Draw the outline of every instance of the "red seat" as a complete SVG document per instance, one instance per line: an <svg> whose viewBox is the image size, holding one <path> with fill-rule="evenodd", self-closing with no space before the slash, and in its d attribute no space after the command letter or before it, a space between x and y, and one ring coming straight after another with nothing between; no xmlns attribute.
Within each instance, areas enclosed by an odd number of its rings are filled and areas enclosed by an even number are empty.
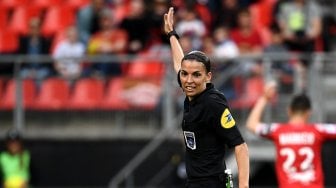
<svg viewBox="0 0 336 188"><path fill-rule="evenodd" d="M127 102L123 97L123 89L124 85L123 82L123 78L119 77L120 78L114 78L110 80L108 82L106 91L100 106L101 109L118 110L125 110L129 109L129 106Z"/></svg>
<svg viewBox="0 0 336 188"><path fill-rule="evenodd" d="M9 9L12 9L19 6L26 5L28 2L28 0L1 0L0 3L0 5L5 7Z"/></svg>
<svg viewBox="0 0 336 188"><path fill-rule="evenodd" d="M234 108L240 108L245 109L253 107L253 106L261 95L263 94L264 86L263 78L258 76L259 77L248 78L244 84L244 90L242 95L238 97L238 99L232 101L231 103L231 107Z"/></svg>
<svg viewBox="0 0 336 188"><path fill-rule="evenodd" d="M17 35L13 32L9 30L3 29L0 32L0 53L12 53L16 51L18 47L18 39Z"/></svg>
<svg viewBox="0 0 336 188"><path fill-rule="evenodd" d="M4 94L4 90L5 80L2 78L0 78L0 103L2 98L2 97Z"/></svg>
<svg viewBox="0 0 336 188"><path fill-rule="evenodd" d="M142 79L134 78L120 77L118 78L114 78L110 80L107 86L107 90L100 106L101 109L122 110L134 109L139 110L150 110L154 109L157 105L159 101L161 92L160 80L155 79Z"/></svg>
<svg viewBox="0 0 336 188"><path fill-rule="evenodd" d="M48 79L43 81L41 86L40 91L36 99L34 106L35 109L42 110L55 110L66 109L68 104L70 89L68 84L65 80L58 78L50 78Z"/></svg>
<svg viewBox="0 0 336 188"><path fill-rule="evenodd" d="M161 78L164 74L164 64L158 61L153 61L151 62L135 62L130 64L129 67L127 75L131 77L143 77L141 78L152 77Z"/></svg>
<svg viewBox="0 0 336 188"><path fill-rule="evenodd" d="M63 30L67 27L74 24L75 22L75 13L71 7L62 6L58 6L56 7L52 7L47 10L44 21L43 20L41 31L42 29L42 34L46 36L51 36L55 35L58 31Z"/></svg>
<svg viewBox="0 0 336 188"><path fill-rule="evenodd" d="M0 108L3 109L10 110L14 108L16 104L16 81L14 80L9 80L5 88L4 94L1 98L0 104ZM35 95L36 97L36 86L33 80L27 79L23 80L22 81L22 85L23 107L26 108L30 108L33 106Z"/></svg>
<svg viewBox="0 0 336 188"><path fill-rule="evenodd" d="M8 13L9 11L4 7L0 5L0 27L3 28L7 27L8 21Z"/></svg>
<svg viewBox="0 0 336 188"><path fill-rule="evenodd" d="M43 9L48 9L48 8L61 5L61 2L62 4L63 0L32 0L31 3L33 6Z"/></svg>
<svg viewBox="0 0 336 188"><path fill-rule="evenodd" d="M64 3L65 6L68 6L74 9L74 10L78 10L84 6L90 3L90 0L66 0Z"/></svg>
<svg viewBox="0 0 336 188"><path fill-rule="evenodd" d="M95 109L99 106L102 100L104 93L104 84L102 80L90 78L84 78L86 79L81 79L77 81L75 85L73 94L70 98L69 104L69 108L72 109L84 110Z"/></svg>
<svg viewBox="0 0 336 188"><path fill-rule="evenodd" d="M19 34L27 34L28 30L29 24L30 19L34 17L41 17L42 12L41 9L38 8L33 6L19 6L21 7L16 7L11 18L9 22L9 26L8 26L10 30Z"/></svg>

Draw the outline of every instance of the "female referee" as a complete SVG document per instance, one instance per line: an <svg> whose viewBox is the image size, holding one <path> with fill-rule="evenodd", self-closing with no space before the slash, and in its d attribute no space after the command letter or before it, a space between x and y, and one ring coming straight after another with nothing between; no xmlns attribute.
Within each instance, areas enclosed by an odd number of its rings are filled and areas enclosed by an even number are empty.
<svg viewBox="0 0 336 188"><path fill-rule="evenodd" d="M238 179L239 188L247 188L249 185L249 159L248 148L241 135L231 114L224 95L214 88L214 86L211 82L212 73L210 72L211 66L209 58L202 52L198 51L193 51L185 55L179 43L177 34L174 29L174 10L172 6L164 16L164 30L169 38L173 58L174 68L178 76L178 81L186 96L184 104L184 110L182 127L186 148L186 169L188 178L186 188L221 188L225 187L225 176L224 171L226 167L224 161L225 147L234 148L235 156L238 168Z"/></svg>

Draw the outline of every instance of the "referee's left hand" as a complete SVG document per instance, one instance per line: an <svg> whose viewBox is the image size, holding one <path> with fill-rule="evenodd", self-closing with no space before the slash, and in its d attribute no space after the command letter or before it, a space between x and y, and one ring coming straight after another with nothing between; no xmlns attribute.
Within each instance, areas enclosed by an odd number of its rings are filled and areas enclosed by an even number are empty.
<svg viewBox="0 0 336 188"><path fill-rule="evenodd" d="M168 13L165 13L164 16L164 30L166 34L172 31L173 31L174 27L174 8L172 7L170 7Z"/></svg>

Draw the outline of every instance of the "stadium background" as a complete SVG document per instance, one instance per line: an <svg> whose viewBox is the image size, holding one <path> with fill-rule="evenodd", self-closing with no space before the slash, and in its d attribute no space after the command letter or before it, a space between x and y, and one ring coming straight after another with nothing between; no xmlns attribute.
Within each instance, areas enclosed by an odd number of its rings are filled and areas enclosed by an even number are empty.
<svg viewBox="0 0 336 188"><path fill-rule="evenodd" d="M183 187L183 173L179 167L183 162L183 145L179 125L183 96L175 81L176 77L172 70L167 42L160 32L160 24L151 30L150 39L142 49L123 54L122 60L114 54L107 56L110 61L105 60L106 56L83 54L83 63L102 59L107 64L115 60L124 67L120 75L100 77L91 76L79 78L71 88L67 88L67 80L57 75L46 78L38 89L34 79L22 79L19 75L21 65L33 61L29 55L17 53L19 35L26 34L30 14L27 8L35 6L42 11L37 14L42 17L42 34L51 38L54 47L64 36L64 31L69 24L75 24L78 11L90 4L90 0L0 0L0 13L0 63L0 137L4 138L6 131L13 126L19 129L24 136L26 148L30 150L32 157L32 186L37 187L109 187L113 187L115 182L124 187ZM230 99L233 113L249 144L251 155L251 187L276 187L273 160L273 147L271 143L257 138L245 131L244 126L247 114L261 91L264 81L275 77L270 65L272 61L280 59L289 64L296 64L299 58L296 54L262 54L238 56L233 66L221 68L221 64L226 63L227 59L214 57L214 83L218 86L224 86L229 79L233 79L235 96ZM317 40L316 53L302 55L311 58L313 62L307 78L307 91L313 99L314 110L313 121L335 122L336 67L334 63L334 24L333 1L322 0L318 1L323 13L323 31ZM283 121L287 118L283 111L293 93L298 90L297 74L295 70L290 76L278 81L283 86L278 97L265 116L265 121ZM266 33L271 20L271 11L277 0L242 0L236 2L252 11L252 19L259 26L263 25ZM209 11L221 1L179 1L149 0L144 2L149 12L155 3L162 3L166 8L173 4L178 10L190 5L200 15L204 23L211 23ZM327 142L323 148L323 163L326 186L336 188L336 181L333 175L336 171L334 142ZM240 66L246 58L260 62L264 68L260 77L255 78L240 74ZM118 10L122 17L130 1L111 1L105 2L112 12ZM37 56L40 62L54 63L51 50L49 54ZM236 172L230 151L227 155L228 166ZM82 80L85 86L75 86ZM0 150L5 148L2 138ZM74 14L64 14L68 11ZM49 17L52 11L54 15Z"/></svg>

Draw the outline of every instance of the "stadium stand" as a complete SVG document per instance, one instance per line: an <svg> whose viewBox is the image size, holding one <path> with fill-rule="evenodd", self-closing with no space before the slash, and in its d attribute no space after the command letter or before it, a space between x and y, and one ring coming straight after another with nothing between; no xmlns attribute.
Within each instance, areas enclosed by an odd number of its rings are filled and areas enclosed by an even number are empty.
<svg viewBox="0 0 336 188"><path fill-rule="evenodd" d="M74 11L71 7L63 6L54 6L56 7L51 7L46 10L45 16L44 20L42 24L42 34L46 36L54 36L58 31L63 30L67 27L74 24L75 22L75 18L76 16Z"/></svg>
<svg viewBox="0 0 336 188"><path fill-rule="evenodd" d="M100 104L103 100L104 90L104 81L100 79L90 78L82 78L84 79L80 79L74 84L74 89L70 98L68 106L69 109L78 110L94 110L99 108Z"/></svg>
<svg viewBox="0 0 336 188"><path fill-rule="evenodd" d="M8 14L7 10L4 6L0 5L0 26L1 28L5 28L6 27L8 23L7 24L8 20L7 22L8 18Z"/></svg>
<svg viewBox="0 0 336 188"><path fill-rule="evenodd" d="M60 78L48 78L42 82L40 90L34 102L33 109L38 110L63 110L67 108L69 98L70 94L70 89L68 84L67 81Z"/></svg>
<svg viewBox="0 0 336 188"><path fill-rule="evenodd" d="M10 110L14 109L17 101L16 100L17 88L16 80L12 79L6 83L6 84L3 96L1 98L0 105L0 109L6 110ZM34 99L36 95L36 86L33 80L29 79L26 79L22 80L22 100L23 108L27 109L32 107L34 103Z"/></svg>
<svg viewBox="0 0 336 188"><path fill-rule="evenodd" d="M0 4L2 6L6 7L8 9L14 9L15 7L19 7L18 6L27 4L30 1L26 0L2 0Z"/></svg>
<svg viewBox="0 0 336 188"><path fill-rule="evenodd" d="M40 8L33 6L23 5L25 6L18 6L14 9L10 20L8 24L8 28L12 31L18 34L27 34L29 25L29 20L34 17L41 17L42 15L42 11Z"/></svg>
<svg viewBox="0 0 336 188"><path fill-rule="evenodd" d="M107 87L106 91L100 106L102 109L111 110L125 110L129 109L129 105L128 104L122 96L123 83L123 79L120 77L116 77L118 78L110 78L112 79L108 80Z"/></svg>
<svg viewBox="0 0 336 188"><path fill-rule="evenodd" d="M18 47L18 38L16 34L10 30L6 29L2 29L2 31L0 33L0 53L12 53L16 51Z"/></svg>

